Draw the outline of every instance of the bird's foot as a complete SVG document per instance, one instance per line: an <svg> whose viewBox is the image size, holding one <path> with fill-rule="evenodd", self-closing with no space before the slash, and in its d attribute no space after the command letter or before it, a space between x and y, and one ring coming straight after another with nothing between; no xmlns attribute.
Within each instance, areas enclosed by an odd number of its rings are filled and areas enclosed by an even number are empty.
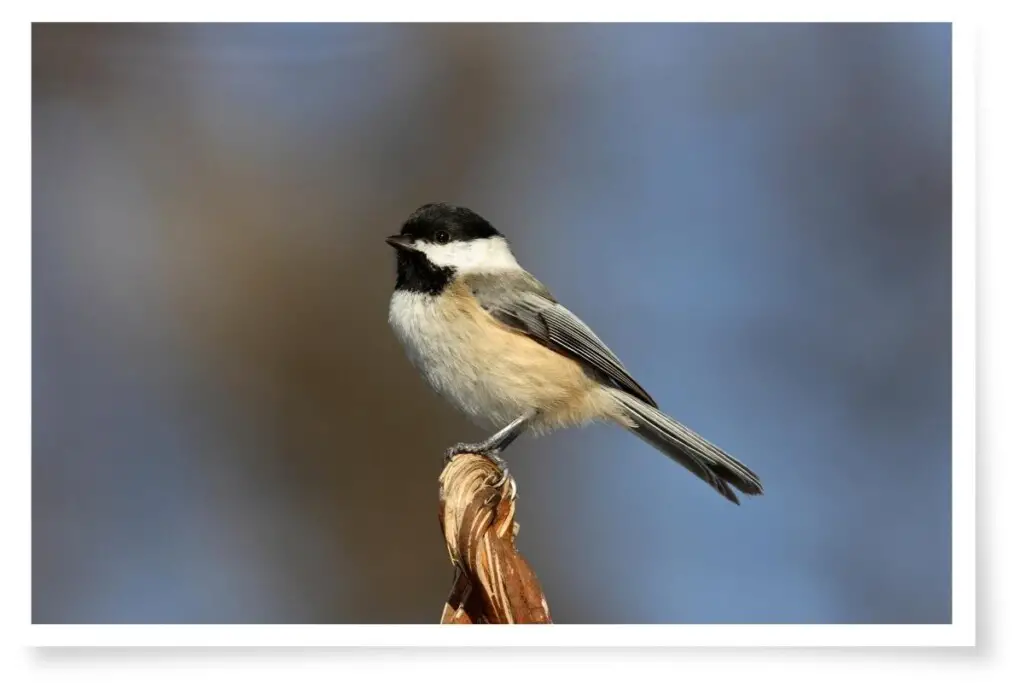
<svg viewBox="0 0 1024 683"><path fill-rule="evenodd" d="M502 486L509 477L509 469L506 461L499 456L499 450L484 443L464 443L460 442L446 449L444 460L446 466L457 454L474 454L483 456L487 458L501 471L502 475L497 485L498 487Z"/></svg>

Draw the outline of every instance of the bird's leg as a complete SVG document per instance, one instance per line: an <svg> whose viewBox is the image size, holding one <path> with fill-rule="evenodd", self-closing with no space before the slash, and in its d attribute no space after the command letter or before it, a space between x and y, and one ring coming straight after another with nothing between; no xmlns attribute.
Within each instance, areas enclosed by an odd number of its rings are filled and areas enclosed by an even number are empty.
<svg viewBox="0 0 1024 683"><path fill-rule="evenodd" d="M492 461L503 473L503 479L508 476L508 470L507 463L498 455L526 430L530 421L536 416L537 411L531 410L513 421L483 442L475 443L458 443L447 449L445 455L445 463L449 462L458 453L469 453L483 455Z"/></svg>

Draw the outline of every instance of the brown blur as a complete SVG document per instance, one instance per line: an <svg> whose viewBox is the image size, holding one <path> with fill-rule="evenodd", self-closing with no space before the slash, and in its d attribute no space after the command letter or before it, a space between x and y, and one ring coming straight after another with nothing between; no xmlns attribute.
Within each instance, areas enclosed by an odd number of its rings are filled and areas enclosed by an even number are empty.
<svg viewBox="0 0 1024 683"><path fill-rule="evenodd" d="M224 398L258 419L274 447L224 452L241 460L226 467L240 471L271 471L283 479L298 504L345 538L345 579L357 585L344 608L350 622L436 621L452 576L435 515L443 446L466 425L429 395L406 363L386 324L392 254L383 241L417 205L456 195L484 149L507 133L516 89L527 87L509 74L504 31L448 25L405 29L409 59L431 63L435 76L408 104L406 116L362 119L357 130L323 142L327 168L320 183L291 188L291 168L253 168L196 122L189 92L167 64L153 63L154 73L170 75L158 88L149 86L145 101L98 57L116 48L133 50L172 45L178 29L125 26L37 26L34 32L35 98L66 89L122 117L119 123L148 144L147 156L159 162L138 172L158 179L161 193L157 198L171 304L187 342L229 391ZM344 249L330 249L296 237L302 223L345 233ZM335 597L327 594L312 602L305 619L314 622L336 617ZM359 184L357 193L345 187L351 177L376 176L381 182ZM324 553L314 573L329 574L336 557ZM401 142L420 139L429 147L418 154Z"/></svg>

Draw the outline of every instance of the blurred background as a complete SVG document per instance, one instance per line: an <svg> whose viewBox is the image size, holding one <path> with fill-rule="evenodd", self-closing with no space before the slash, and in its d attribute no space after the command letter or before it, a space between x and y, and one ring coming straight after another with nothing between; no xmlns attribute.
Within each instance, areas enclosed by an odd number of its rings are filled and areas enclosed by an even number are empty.
<svg viewBox="0 0 1024 683"><path fill-rule="evenodd" d="M33 609L35 622L292 623L438 622L452 576L437 521L437 479L445 446L485 435L432 395L413 370L386 323L394 257L383 241L422 202L448 201L473 207L510 236L521 262L604 338L666 410L742 460L763 478L767 495L732 506L696 478L624 431L600 425L517 443L506 456L519 485L519 545L544 585L556 623L918 623L951 621L950 452L951 45L949 25L600 25L165 25L35 25L33 29Z"/></svg>

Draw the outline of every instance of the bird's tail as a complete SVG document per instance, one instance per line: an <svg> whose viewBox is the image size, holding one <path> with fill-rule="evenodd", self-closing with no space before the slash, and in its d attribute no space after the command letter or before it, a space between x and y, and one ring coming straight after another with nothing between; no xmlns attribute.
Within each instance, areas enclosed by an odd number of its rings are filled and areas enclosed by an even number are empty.
<svg viewBox="0 0 1024 683"><path fill-rule="evenodd" d="M656 408L625 392L613 388L612 393L633 426L629 427L631 431L666 455L682 465L716 489L719 493L734 503L739 504L739 500L730 486L748 495L759 495L763 493L762 485L757 475L744 465L699 435Z"/></svg>

